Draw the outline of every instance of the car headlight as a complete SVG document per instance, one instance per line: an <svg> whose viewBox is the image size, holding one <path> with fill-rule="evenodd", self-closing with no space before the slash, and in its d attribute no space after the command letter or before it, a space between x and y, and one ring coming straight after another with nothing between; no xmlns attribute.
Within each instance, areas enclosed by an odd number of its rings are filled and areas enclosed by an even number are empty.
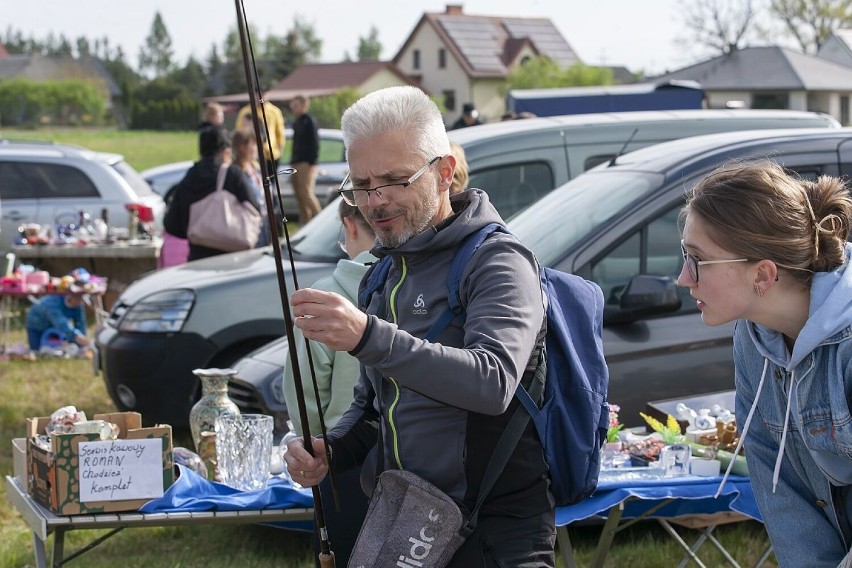
<svg viewBox="0 0 852 568"><path fill-rule="evenodd" d="M190 312L195 300L195 293L189 290L173 290L154 294L143 299L135 305L127 308L118 325L119 331L150 333L164 333L180 331Z"/></svg>

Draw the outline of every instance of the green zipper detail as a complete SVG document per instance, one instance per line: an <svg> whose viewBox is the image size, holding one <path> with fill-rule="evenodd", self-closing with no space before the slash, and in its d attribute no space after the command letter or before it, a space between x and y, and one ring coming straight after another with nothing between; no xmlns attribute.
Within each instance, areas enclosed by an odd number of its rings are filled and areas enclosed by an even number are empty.
<svg viewBox="0 0 852 568"><path fill-rule="evenodd" d="M388 422L392 433L394 457L398 468L403 470L399 450L399 440L393 416L395 408L399 401L400 397L400 389L398 383L391 377L388 378L395 388L395 395L392 403L388 410ZM396 285L392 288L389 300L389 304L391 312L393 323L398 325L398 319L396 307L396 298L399 290L407 275L407 266L404 257L401 260L401 276Z"/></svg>

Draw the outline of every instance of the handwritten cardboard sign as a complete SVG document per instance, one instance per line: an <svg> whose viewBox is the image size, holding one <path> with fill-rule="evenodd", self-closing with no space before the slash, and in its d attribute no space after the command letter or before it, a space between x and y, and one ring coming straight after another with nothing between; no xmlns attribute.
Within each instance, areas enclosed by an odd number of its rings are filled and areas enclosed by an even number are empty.
<svg viewBox="0 0 852 568"><path fill-rule="evenodd" d="M111 441L81 442L79 446L79 474L80 502L110 501L136 499L150 499L160 497L164 494L163 481L162 439L120 439Z"/></svg>

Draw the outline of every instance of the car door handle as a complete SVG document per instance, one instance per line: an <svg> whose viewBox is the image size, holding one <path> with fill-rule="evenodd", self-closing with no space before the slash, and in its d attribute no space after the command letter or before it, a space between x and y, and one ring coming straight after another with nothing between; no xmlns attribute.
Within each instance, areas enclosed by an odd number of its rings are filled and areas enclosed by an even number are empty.
<svg viewBox="0 0 852 568"><path fill-rule="evenodd" d="M20 212L16 210L8 211L3 213L3 218L12 221L22 221L26 220L26 216Z"/></svg>

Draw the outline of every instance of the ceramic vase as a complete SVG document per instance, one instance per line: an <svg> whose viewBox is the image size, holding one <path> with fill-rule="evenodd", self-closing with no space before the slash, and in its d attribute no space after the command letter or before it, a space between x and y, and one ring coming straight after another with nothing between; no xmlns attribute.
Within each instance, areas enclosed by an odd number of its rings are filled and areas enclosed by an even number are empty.
<svg viewBox="0 0 852 568"><path fill-rule="evenodd" d="M214 432L216 419L220 416L227 415L240 415L240 411L236 404L228 398L228 379L236 374L235 369L212 369L197 369L192 372L200 379L202 387L202 396L191 409L189 417L190 427L196 450L206 462L210 457L215 461L215 456L205 456L205 448L209 452L211 448L206 448L202 438L205 432Z"/></svg>

